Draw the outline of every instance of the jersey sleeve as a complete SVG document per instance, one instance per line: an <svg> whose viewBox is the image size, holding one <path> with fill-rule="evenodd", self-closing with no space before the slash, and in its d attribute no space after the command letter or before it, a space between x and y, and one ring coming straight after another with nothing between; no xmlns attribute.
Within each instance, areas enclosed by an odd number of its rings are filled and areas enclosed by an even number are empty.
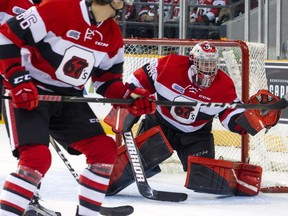
<svg viewBox="0 0 288 216"><path fill-rule="evenodd" d="M1 24L7 15L8 8L9 4L8 5L7 0L0 0L0 9L1 7L0 12L0 24Z"/></svg>
<svg viewBox="0 0 288 216"><path fill-rule="evenodd" d="M92 75L92 80L93 86L96 92L96 93L108 98L122 98L127 89L124 85L123 82L122 78L123 70L123 62L119 62L118 64L114 64L113 66L106 70L98 68L96 72L93 74L98 74L93 76Z"/></svg>
<svg viewBox="0 0 288 216"><path fill-rule="evenodd" d="M109 28L110 35L114 35L110 40L112 41L102 62L92 76L92 80L93 86L96 92L101 95L108 98L122 98L125 93L127 89L123 82L123 74L124 52L124 44L122 34L119 28L117 23L112 19L107 19L104 27Z"/></svg>
<svg viewBox="0 0 288 216"><path fill-rule="evenodd" d="M236 123L236 119L245 112L245 109L239 108L237 109L227 109L219 113L219 118L222 125L228 130L232 132L240 134L244 134L246 133L245 130ZM235 100L233 103L241 103L240 100L236 99Z"/></svg>
<svg viewBox="0 0 288 216"><path fill-rule="evenodd" d="M156 79L158 74L157 70L158 62L159 61L155 60L142 66L143 67L139 68L131 75L130 76L127 81L128 83L132 83L139 87L145 88L146 89L152 94L156 92L156 90L154 86L154 83Z"/></svg>
<svg viewBox="0 0 288 216"><path fill-rule="evenodd" d="M2 76L6 78L6 75L11 68L15 66L19 66L21 65L21 61L20 48L17 46L10 40L2 34L1 33L3 31L9 31L9 29L8 25L3 25L0 27L0 51L1 49L0 56L0 72Z"/></svg>
<svg viewBox="0 0 288 216"><path fill-rule="evenodd" d="M23 13L17 16L10 19L4 24L5 26L2 30L1 28L1 33L14 43L17 47L22 47L26 45L32 45L38 42L43 39L46 34L47 34L46 27L35 6L33 6L27 10Z"/></svg>
<svg viewBox="0 0 288 216"><path fill-rule="evenodd" d="M23 13L15 17L8 19L0 28L0 47L1 51L0 58L0 70L3 76L6 72L13 67L21 65L21 56L20 51L21 47L29 46L34 44L43 39L46 34L46 29L44 24L42 20L37 11L36 7L31 7Z"/></svg>
<svg viewBox="0 0 288 216"><path fill-rule="evenodd" d="M242 102L237 95L236 88L233 81L229 75L228 75L224 72L220 70L218 72L217 79L219 79L223 81L219 82L215 80L214 82L219 84L221 87L220 97L217 98L217 102L236 104L241 104ZM218 114L221 124L228 130L232 132L242 134L246 132L234 121L244 112L245 112L245 109L241 108L235 108L233 109L229 108L224 110Z"/></svg>

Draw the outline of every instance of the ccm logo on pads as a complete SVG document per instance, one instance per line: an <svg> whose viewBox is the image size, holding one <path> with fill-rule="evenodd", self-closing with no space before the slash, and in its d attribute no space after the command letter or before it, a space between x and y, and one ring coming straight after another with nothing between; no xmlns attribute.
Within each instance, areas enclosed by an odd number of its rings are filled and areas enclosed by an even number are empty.
<svg viewBox="0 0 288 216"><path fill-rule="evenodd" d="M94 123L99 122L99 119L97 118L92 118L94 119L89 119L89 121L90 123Z"/></svg>

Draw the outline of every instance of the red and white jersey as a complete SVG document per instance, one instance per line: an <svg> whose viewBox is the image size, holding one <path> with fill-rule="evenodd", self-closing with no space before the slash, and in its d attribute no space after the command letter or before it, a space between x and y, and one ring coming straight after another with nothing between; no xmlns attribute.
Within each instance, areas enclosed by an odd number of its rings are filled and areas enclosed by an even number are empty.
<svg viewBox="0 0 288 216"><path fill-rule="evenodd" d="M172 5L173 3L172 10L172 20L174 17L174 19L178 17L179 17L180 13L180 7L179 3L180 5L180 0L171 0Z"/></svg>
<svg viewBox="0 0 288 216"><path fill-rule="evenodd" d="M93 84L98 93L107 97L122 97L125 90L122 82L122 78L124 55L124 45L121 31L116 22L111 18L96 24L90 18L88 7L84 0L44 0L39 6L30 8L23 13L15 17L10 19L0 27L0 47L2 54L0 58L0 71L5 71L13 65L23 65L34 79L37 86L46 89L59 93L66 94L70 94L74 90L82 90L85 84L91 76ZM120 88L116 93L113 88ZM20 49L24 47L30 47L25 49Z"/></svg>
<svg viewBox="0 0 288 216"><path fill-rule="evenodd" d="M219 9L217 8L213 8L197 7L192 10L191 13L190 17L195 19L201 16L206 15L209 19L211 21L215 19L218 15ZM197 3L199 5L210 5L208 6L217 5L225 5L225 1L223 0L198 0Z"/></svg>
<svg viewBox="0 0 288 216"><path fill-rule="evenodd" d="M149 90L151 94L155 94L156 99L167 101L208 102L231 103L241 103L237 96L234 84L231 78L224 72L219 69L216 77L211 86L206 89L199 88L192 83L192 75L191 64L188 56L176 55L174 54L163 57L151 62L136 70L127 82L133 83L137 86L145 88ZM189 106L185 107L174 106L170 107L166 106L157 106L156 116L160 115L164 125L170 125L185 133L194 132L212 124L213 119L217 114L224 127L233 132L243 133L243 129L236 125L235 119L246 110L242 109L227 109L219 107L219 108L214 107L212 108L196 106L194 107Z"/></svg>
<svg viewBox="0 0 288 216"><path fill-rule="evenodd" d="M16 16L22 13L27 9L33 6L34 6L34 4L32 0L0 0L0 24L5 21L12 17Z"/></svg>

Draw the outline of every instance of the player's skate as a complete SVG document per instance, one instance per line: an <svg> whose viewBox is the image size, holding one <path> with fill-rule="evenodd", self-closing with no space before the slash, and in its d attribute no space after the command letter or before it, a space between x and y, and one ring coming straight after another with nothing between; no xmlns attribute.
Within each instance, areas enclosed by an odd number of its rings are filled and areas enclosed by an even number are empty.
<svg viewBox="0 0 288 216"><path fill-rule="evenodd" d="M40 205L39 201L39 197L34 195L27 209L23 215L24 216L61 216L61 214L60 212L56 212L52 210L50 210L46 208L41 205Z"/></svg>

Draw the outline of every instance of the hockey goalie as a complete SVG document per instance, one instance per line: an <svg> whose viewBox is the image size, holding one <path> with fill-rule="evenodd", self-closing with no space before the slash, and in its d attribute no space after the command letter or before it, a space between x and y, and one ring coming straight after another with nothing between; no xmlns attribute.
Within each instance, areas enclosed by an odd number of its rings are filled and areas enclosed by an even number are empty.
<svg viewBox="0 0 288 216"><path fill-rule="evenodd" d="M155 114L147 114L141 122L136 139L145 140L137 142L141 158L144 162L147 178L160 172L158 164L167 159L175 151L182 164L184 170L187 174L185 185L188 189L200 192L229 195L258 195L261 185L262 170L259 166L247 163L226 161L215 159L214 137L212 131L213 118L217 116L224 127L229 131L243 135L248 133L254 136L263 129L268 130L277 124L281 114L281 110L266 110L234 108L197 106L193 107L185 106L158 106ZM242 103L237 96L234 84L231 78L218 67L219 54L215 46L209 42L205 41L195 45L188 56L177 55L173 54L162 57L145 65L134 72L128 80L131 85L139 86L149 90L155 96L156 100L197 102ZM121 146L118 150L118 155L113 171L108 191L110 195L116 194L134 181L125 147ZM248 104L268 104L278 102L279 98L263 88L250 97ZM157 137L149 135L150 130L158 130ZM123 120L124 125L130 122Z"/></svg>

